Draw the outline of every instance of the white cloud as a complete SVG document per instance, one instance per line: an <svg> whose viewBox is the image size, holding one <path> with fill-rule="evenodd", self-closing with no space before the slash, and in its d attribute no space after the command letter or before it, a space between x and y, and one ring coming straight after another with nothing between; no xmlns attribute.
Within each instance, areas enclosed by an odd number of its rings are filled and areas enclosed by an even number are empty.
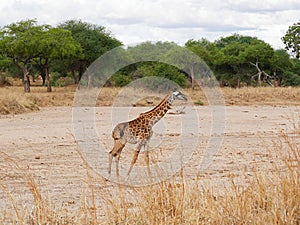
<svg viewBox="0 0 300 225"><path fill-rule="evenodd" d="M120 39L123 43L128 44L149 40L154 41L162 40L171 41L182 44L189 39L194 39L207 38L212 41L219 37L237 33L254 36L264 40L276 48L284 47L280 39L286 31L288 27L299 20L300 8L300 2L297 0L267 0L262 2L261 0L242 0L238 1L230 0L158 0L125 0L120 2L119 0L92 0L88 1L82 0L54 0L50 1L44 0L14 0L12 1L6 1L0 4L0 26L24 19L29 18L36 18L41 23L46 23L54 25L70 19L79 19L104 26L114 34L116 38Z"/></svg>
<svg viewBox="0 0 300 225"><path fill-rule="evenodd" d="M282 11L300 9L300 4L299 0L288 0L284 1L280 0L281 1L267 0L262 1L260 0L250 0L252 1L245 0L241 0L237 1L233 0L228 0L228 7L236 11L241 12L270 12Z"/></svg>

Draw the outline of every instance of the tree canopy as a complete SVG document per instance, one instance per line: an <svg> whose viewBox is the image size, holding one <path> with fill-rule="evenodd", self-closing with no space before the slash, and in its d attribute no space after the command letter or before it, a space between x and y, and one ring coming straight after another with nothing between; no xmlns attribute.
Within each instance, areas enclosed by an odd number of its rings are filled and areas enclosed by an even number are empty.
<svg viewBox="0 0 300 225"><path fill-rule="evenodd" d="M299 59L300 57L300 21L299 21L288 28L288 30L285 35L286 36L282 37L282 40L286 46L286 49L292 51L293 54L294 52L295 57Z"/></svg>
<svg viewBox="0 0 300 225"><path fill-rule="evenodd" d="M265 85L288 85L285 81L289 76L287 72L292 69L291 58L285 50L275 50L267 43L254 37L236 34L226 37L222 37L214 42L210 42L206 39L194 40L190 40L186 42L185 46L204 60L211 68L222 86L227 86L238 87L248 85L254 85L258 86ZM295 85L298 82L294 82Z"/></svg>
<svg viewBox="0 0 300 225"><path fill-rule="evenodd" d="M269 44L255 37L236 34L222 37L212 42L204 38L187 40L183 48L172 42L147 42L131 47L120 49L122 59L116 59L105 63L112 64L110 68L118 67L118 60L129 66L120 69L104 85L113 86L125 86L136 79L153 76L160 76L171 80L182 86L195 86L194 79L200 79L208 81L213 72L221 86L239 87L250 85L258 86L267 85L300 85L300 64L299 60L300 22L290 26L282 40L287 48L274 50ZM78 83L86 69L99 57L123 44L117 39L105 27L78 20L68 20L55 27L45 24L40 24L34 19L29 19L7 25L0 29L0 69L16 73L16 68L22 73L25 93L30 91L29 75L40 74L43 80L43 85L47 84L47 91L51 91L51 84L56 85L55 81L67 76L73 79L74 83ZM82 82L98 85L99 77L94 77L94 82L89 78ZM102 72L108 76L112 71L106 71L104 67ZM286 51L291 50L295 59Z"/></svg>
<svg viewBox="0 0 300 225"><path fill-rule="evenodd" d="M82 20L69 20L61 24L57 27L70 31L73 37L79 44L82 49L82 54L79 54L68 59L63 62L65 66L71 70L74 81L78 83L82 75L89 65L99 57L106 52L118 46L122 45L122 43L111 35L111 33L105 30L105 27L81 21Z"/></svg>
<svg viewBox="0 0 300 225"><path fill-rule="evenodd" d="M24 86L24 92L30 92L30 84L28 75L32 66L32 60L39 56L40 52L37 46L39 46L40 38L42 34L48 27L47 25L38 25L36 20L25 20L27 21L22 21L8 25L1 29L0 34L0 50L3 55L11 59L16 66L23 72Z"/></svg>

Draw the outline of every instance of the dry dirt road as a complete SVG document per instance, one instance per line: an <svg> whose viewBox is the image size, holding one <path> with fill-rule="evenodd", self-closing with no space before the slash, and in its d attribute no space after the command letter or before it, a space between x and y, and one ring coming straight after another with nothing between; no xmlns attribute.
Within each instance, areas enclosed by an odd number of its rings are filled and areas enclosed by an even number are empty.
<svg viewBox="0 0 300 225"><path fill-rule="evenodd" d="M87 188L87 172L85 163L80 155L82 152L78 144L90 150L83 150L83 155L87 157L90 164L96 171L96 173L107 176L107 170L108 152L114 143L110 135L114 125L125 118L116 116L118 109L113 112L109 107L96 107L94 120L88 126L77 116L72 117L72 108L67 107L42 108L39 112L20 115L0 116L0 177L1 181L0 196L0 209L9 206L11 202L9 194L19 202L23 204L31 204L33 198L23 173L30 173L44 196L59 207L63 205L78 205L84 192ZM211 129L212 119L212 113L209 107L199 107L188 109L186 113L179 115L168 114L156 125L150 147L152 156L152 164L160 163L169 158L173 157L172 152L176 147L189 153L189 160L185 165L186 176L192 179L198 178L208 188L213 188L217 191L226 188L232 177L243 182L245 176L251 176L254 169L263 171L269 169L276 158L274 148L274 142L278 141L278 136L283 132L289 134L293 131L293 122L299 122L300 107L290 106L283 107L259 106L226 106L224 116L225 128L221 135ZM212 137L222 140L220 148L214 149L213 156L206 162L209 167L202 171L200 168L207 153L207 146ZM121 159L121 173L127 171L132 155L134 146L128 145L123 151ZM141 112L145 112L149 108L135 107L127 110L131 119ZM140 168L144 169L143 152L133 170L133 178ZM200 128L196 131L186 127L191 123L190 113L198 117L196 122L191 125ZM2 153L8 154L9 158L14 160L24 171L17 168ZM95 137L89 135L89 129L97 132ZM104 150L97 153L97 146ZM74 135L74 123L78 133ZM180 158L174 158L178 166ZM136 184L134 179L131 179L132 184ZM90 109L82 109L87 112ZM298 120L292 122L292 118ZM115 179L113 174L111 180Z"/></svg>

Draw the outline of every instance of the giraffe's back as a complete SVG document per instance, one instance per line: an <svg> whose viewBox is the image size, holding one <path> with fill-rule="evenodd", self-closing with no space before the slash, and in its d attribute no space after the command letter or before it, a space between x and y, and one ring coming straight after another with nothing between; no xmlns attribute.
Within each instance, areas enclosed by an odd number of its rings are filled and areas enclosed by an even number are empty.
<svg viewBox="0 0 300 225"><path fill-rule="evenodd" d="M129 124L129 129L132 135L140 139L148 138L152 133L152 128L150 122L150 121L147 117L143 116L140 115L139 117L134 120L130 121Z"/></svg>

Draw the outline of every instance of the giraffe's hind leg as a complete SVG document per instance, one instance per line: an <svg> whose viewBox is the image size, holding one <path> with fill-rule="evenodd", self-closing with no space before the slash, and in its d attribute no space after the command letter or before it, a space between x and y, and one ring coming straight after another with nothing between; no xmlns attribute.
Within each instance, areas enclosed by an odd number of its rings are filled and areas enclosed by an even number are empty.
<svg viewBox="0 0 300 225"><path fill-rule="evenodd" d="M108 174L111 175L111 167L113 156L112 152L109 152L109 163Z"/></svg>
<svg viewBox="0 0 300 225"><path fill-rule="evenodd" d="M113 158L116 157L116 175L119 176L119 161L122 149L125 147L125 144L120 143L119 141L115 140L115 143L113 148L109 153L109 165L108 172L110 176L111 172L111 167Z"/></svg>
<svg viewBox="0 0 300 225"><path fill-rule="evenodd" d="M116 176L119 177L119 165L120 155L122 154L119 153L116 157Z"/></svg>
<svg viewBox="0 0 300 225"><path fill-rule="evenodd" d="M132 170L133 166L136 162L140 151L142 146L144 145L144 142L143 141L139 142L139 143L136 150L135 150L133 158L131 162L131 164L129 170L127 174L127 176L129 176Z"/></svg>

